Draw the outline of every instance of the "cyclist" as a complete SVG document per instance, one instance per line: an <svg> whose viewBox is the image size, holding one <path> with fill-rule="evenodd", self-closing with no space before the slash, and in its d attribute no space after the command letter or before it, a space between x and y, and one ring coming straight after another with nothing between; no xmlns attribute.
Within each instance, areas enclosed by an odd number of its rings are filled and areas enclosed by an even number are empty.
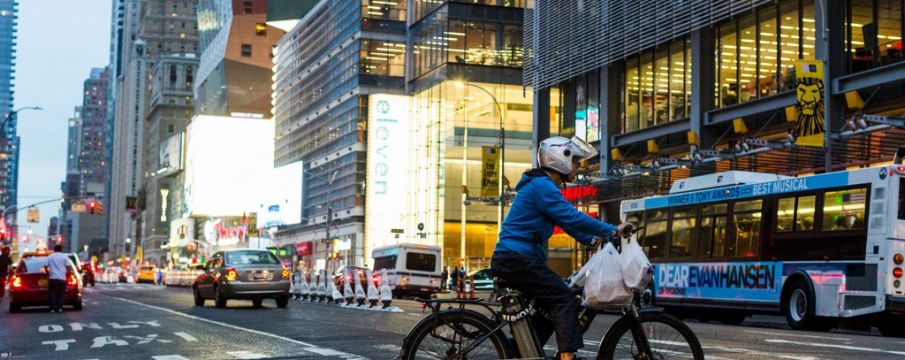
<svg viewBox="0 0 905 360"><path fill-rule="evenodd" d="M565 183L574 181L581 162L597 155L597 150L576 136L571 139L556 136L546 139L539 144L537 155L539 167L525 172L516 187L517 195L502 226L491 264L493 274L507 282L508 286L534 299L539 306L549 314L556 337L561 360L572 360L579 348L584 346L578 322L578 302L574 292L546 265L548 239L553 234L554 225L558 225L580 243L591 246L595 244L596 237L615 233L619 236L629 224L623 224L618 227L595 219L580 212L561 195L560 189ZM534 323L543 342L550 334L550 324Z"/></svg>

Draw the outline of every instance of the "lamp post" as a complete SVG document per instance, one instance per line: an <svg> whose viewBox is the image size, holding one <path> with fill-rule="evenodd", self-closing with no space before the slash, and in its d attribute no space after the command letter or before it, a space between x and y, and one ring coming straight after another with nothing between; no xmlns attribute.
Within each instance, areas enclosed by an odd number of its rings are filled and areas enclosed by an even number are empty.
<svg viewBox="0 0 905 360"><path fill-rule="evenodd" d="M497 200L499 205L498 212L498 226L502 226L504 201L503 186L505 159L505 134L504 119L501 105L493 94L485 88L475 84L456 80L455 85L460 88L468 86L478 89L488 95L492 100L499 114L499 137L498 141L500 145L500 162L499 167L498 196Z"/></svg>
<svg viewBox="0 0 905 360"><path fill-rule="evenodd" d="M26 106L14 110L6 114L6 116L0 122L0 130L2 133L5 140L6 134L5 127L8 121L15 116L17 116L20 111L31 110L39 111L44 109L39 106ZM7 211L4 211L3 216L3 220L5 224L7 221ZM4 148L1 153L6 154L6 144L4 144ZM4 206L6 205L6 201L4 201ZM15 207L12 208L15 209Z"/></svg>
<svg viewBox="0 0 905 360"><path fill-rule="evenodd" d="M318 178L326 182L327 186L327 200L325 205L327 212L325 224L325 240L322 242L325 246L324 251L325 261L324 266L325 273L327 269L327 264L329 261L329 251L328 253L330 234L330 227L332 223L332 205L331 207L332 184L335 180L339 171L335 171L331 174L329 179L322 175L317 174L303 169L303 172L308 175Z"/></svg>

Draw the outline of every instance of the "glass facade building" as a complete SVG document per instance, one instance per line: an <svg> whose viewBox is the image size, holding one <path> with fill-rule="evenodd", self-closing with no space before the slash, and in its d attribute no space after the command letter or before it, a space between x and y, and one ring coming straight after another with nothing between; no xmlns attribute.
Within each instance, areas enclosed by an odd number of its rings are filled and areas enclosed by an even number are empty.
<svg viewBox="0 0 905 360"><path fill-rule="evenodd" d="M13 113L14 92L13 85L15 74L18 15L18 2L14 0L0 0L0 121L4 121L0 127L0 208L9 209L17 205L19 145L19 138L16 131L17 114ZM10 226L15 229L16 219L15 212L4 219L5 226Z"/></svg>
<svg viewBox="0 0 905 360"><path fill-rule="evenodd" d="M350 242L352 247L342 251L339 261L330 262L329 266L360 265L370 261L365 242L366 169L368 153L367 134L369 123L369 99L376 94L404 95L405 91L404 75L406 58L405 21L407 14L406 1L394 2L366 0L334 0L318 2L283 38L277 46L274 61L273 111L276 131L275 166L281 166L301 161L304 165L302 211L303 223L281 229L276 241L281 246L304 242L316 243L314 253L305 258L309 267L324 267L326 228L329 220L330 237ZM328 209L333 210L328 220Z"/></svg>
<svg viewBox="0 0 905 360"><path fill-rule="evenodd" d="M795 176L889 163L905 136L905 130L896 127L849 136L842 133L852 127L847 121L858 114L899 115L905 112L900 93L905 82L905 62L902 54L903 0L853 0L830 2L824 9L814 0L794 0L710 3L697 1L678 3L646 0L629 3L606 1L560 6L538 1L526 10L525 44L532 44L525 61L525 85L535 87L534 138L577 134L597 142L601 155L594 166L599 177L592 185L598 190L572 200L577 203L593 204L591 209L610 222L618 222L619 201L668 191L674 180L728 170L744 170ZM758 258L756 240L759 236L761 209L760 203L737 202L734 209L711 207L645 212L646 238L653 258L688 258L693 257ZM796 77L798 60L823 62L820 114L824 114L824 146L816 147L796 145ZM780 200L778 223L788 232L808 230L815 220L795 221L795 208L815 203L814 196ZM689 240L693 231L703 231L713 235L692 249ZM704 162L691 155L703 149L714 158ZM731 223L736 228L729 239L722 230ZM746 147L758 148L757 152L744 151Z"/></svg>
<svg viewBox="0 0 905 360"><path fill-rule="evenodd" d="M501 157L505 187L514 187L523 172L531 167L532 88L522 86L524 1L432 1L416 0L408 26L409 57L407 83L411 97L412 129L409 146L415 151L410 183L417 193L407 200L412 226L423 223L422 238L443 248L444 266L466 265L470 270L487 267L498 237L498 220L509 209L498 205L499 189L483 186L484 181L497 182L482 170L486 151L502 145L503 133L505 146ZM551 252L552 264L562 259L560 245L553 240Z"/></svg>

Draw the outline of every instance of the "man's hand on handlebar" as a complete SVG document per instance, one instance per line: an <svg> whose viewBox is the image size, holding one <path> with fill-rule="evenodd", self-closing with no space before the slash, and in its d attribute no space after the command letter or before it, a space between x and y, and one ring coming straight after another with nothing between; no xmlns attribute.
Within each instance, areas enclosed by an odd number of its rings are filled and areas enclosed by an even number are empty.
<svg viewBox="0 0 905 360"><path fill-rule="evenodd" d="M615 235L621 237L629 237L632 235L633 229L633 224L631 223L626 222L619 225Z"/></svg>

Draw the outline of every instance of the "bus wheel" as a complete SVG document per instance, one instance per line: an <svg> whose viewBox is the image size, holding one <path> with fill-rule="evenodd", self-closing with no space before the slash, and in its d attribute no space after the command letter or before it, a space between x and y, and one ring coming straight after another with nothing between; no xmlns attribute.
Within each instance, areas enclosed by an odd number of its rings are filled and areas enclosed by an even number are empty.
<svg viewBox="0 0 905 360"><path fill-rule="evenodd" d="M899 315L886 314L879 322L878 328L882 335L888 337L905 337L905 327L903 327L901 322L905 320L905 316Z"/></svg>
<svg viewBox="0 0 905 360"><path fill-rule="evenodd" d="M807 285L805 282L799 280L791 284L783 299L783 304L784 314L790 327L797 330L816 330L819 321L815 313L815 299L811 294Z"/></svg>

